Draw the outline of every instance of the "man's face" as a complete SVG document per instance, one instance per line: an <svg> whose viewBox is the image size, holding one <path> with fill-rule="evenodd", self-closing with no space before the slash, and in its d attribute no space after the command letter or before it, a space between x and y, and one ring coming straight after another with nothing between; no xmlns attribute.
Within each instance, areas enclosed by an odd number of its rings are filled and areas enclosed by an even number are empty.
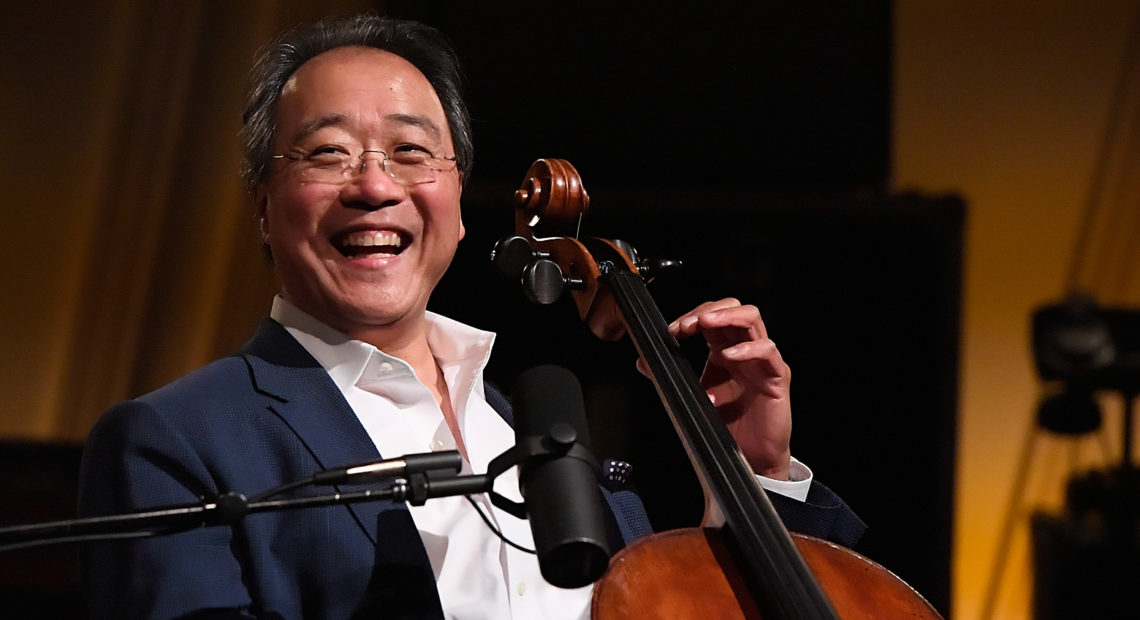
<svg viewBox="0 0 1140 620"><path fill-rule="evenodd" d="M425 310L428 298L449 264L464 233L460 215L461 180L454 166L438 173L433 181L405 187L383 172L378 159L370 156L364 171L342 183L315 182L301 173L301 163L288 159L273 159L268 179L259 186L257 200L263 216L262 233L271 249L285 297L303 310L348 335L364 339L368 330L416 323ZM329 145L349 145L393 153L398 148L423 147L439 158L454 155L449 127L438 97L426 78L410 63L394 54L370 48L337 48L313 58L300 67L284 87L277 108L273 154L305 154Z"/></svg>

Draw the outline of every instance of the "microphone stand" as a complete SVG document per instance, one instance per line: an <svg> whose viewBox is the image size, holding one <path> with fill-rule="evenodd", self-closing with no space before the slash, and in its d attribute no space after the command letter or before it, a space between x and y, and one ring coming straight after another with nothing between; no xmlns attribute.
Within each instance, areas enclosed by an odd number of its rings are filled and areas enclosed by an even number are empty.
<svg viewBox="0 0 1140 620"><path fill-rule="evenodd" d="M589 450L578 442L573 428L565 424L555 424L547 435L526 438L491 461L486 474L458 475L461 459L458 451L444 451L319 472L308 479L288 484L249 499L242 493L230 491L196 504L173 505L135 512L5 527L0 528L0 552L43 545L168 535L199 527L230 526L237 524L248 514L322 506L332 506L379 500L406 501L418 507L431 498L487 492L494 506L520 519L526 519L526 505L501 496L492 489L494 479L511 467L528 460L543 460L568 455L591 463L596 471L601 470ZM298 486L350 483L361 479L368 481L393 480L388 487L292 498L267 499ZM424 458L419 466L413 458Z"/></svg>

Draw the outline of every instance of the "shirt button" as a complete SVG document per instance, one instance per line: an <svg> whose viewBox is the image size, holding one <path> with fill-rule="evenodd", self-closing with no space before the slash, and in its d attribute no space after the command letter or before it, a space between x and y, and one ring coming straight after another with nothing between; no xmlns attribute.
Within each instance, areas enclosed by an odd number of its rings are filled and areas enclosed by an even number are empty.
<svg viewBox="0 0 1140 620"><path fill-rule="evenodd" d="M526 586L525 582L519 582L517 588L517 589L519 596L525 596Z"/></svg>
<svg viewBox="0 0 1140 620"><path fill-rule="evenodd" d="M439 439L435 439L431 441L429 446L430 450L435 451L439 451L443 449L443 443Z"/></svg>
<svg viewBox="0 0 1140 620"><path fill-rule="evenodd" d="M384 362L379 365L379 371L384 373L388 373L393 369L393 365L388 362Z"/></svg>

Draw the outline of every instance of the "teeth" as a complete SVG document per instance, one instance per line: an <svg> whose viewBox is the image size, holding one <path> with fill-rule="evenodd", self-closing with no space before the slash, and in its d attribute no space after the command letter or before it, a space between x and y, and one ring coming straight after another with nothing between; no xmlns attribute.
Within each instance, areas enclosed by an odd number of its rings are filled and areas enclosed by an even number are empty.
<svg viewBox="0 0 1140 620"><path fill-rule="evenodd" d="M389 246L398 248L402 247L402 242L399 234L392 231L364 231L349 234L342 241L343 246L348 247L362 247Z"/></svg>

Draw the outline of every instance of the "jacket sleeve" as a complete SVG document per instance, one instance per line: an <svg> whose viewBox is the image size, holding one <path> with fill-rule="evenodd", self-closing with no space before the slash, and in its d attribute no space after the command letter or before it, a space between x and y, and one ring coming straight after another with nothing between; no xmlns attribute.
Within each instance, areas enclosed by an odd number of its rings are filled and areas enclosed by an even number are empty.
<svg viewBox="0 0 1140 620"><path fill-rule="evenodd" d="M242 569L231 550L232 529L228 527L196 527L187 531L148 538L90 543L81 548L82 579L92 618L173 618L204 613L223 613L229 617L246 617L251 598L242 584ZM131 401L112 408L100 419L87 440L80 472L79 512L82 517L124 513L159 507L199 503L203 497L215 495L208 469L183 435L168 424L160 413L146 403Z"/></svg>
<svg viewBox="0 0 1140 620"><path fill-rule="evenodd" d="M768 497L787 530L827 540L846 547L853 547L866 530L866 525L841 498L823 484L813 481L805 502L776 493L766 492ZM618 488L603 488L603 495L612 514L617 535L611 537L615 550L653 532L642 502L631 486Z"/></svg>
<svg viewBox="0 0 1140 620"><path fill-rule="evenodd" d="M776 493L769 492L768 496L786 528L791 531L827 540L846 547L853 547L868 527L838 495L819 482L813 480L806 501L802 502Z"/></svg>

